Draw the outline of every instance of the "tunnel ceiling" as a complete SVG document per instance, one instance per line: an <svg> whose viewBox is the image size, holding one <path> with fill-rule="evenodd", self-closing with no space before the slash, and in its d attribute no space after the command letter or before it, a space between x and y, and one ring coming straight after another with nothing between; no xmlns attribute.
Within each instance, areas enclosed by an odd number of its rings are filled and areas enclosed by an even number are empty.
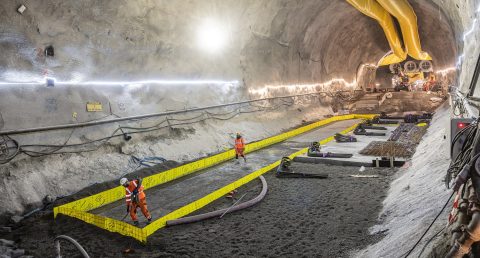
<svg viewBox="0 0 480 258"><path fill-rule="evenodd" d="M280 0L276 1L264 0L218 0L192 1L186 0L166 1L139 0L135 1L121 0L44 0L25 3L27 10L21 15L15 11L22 1L3 1L0 5L0 80L21 81L35 80L47 75L63 80L134 80L150 78L172 79L177 78L188 79L206 78L243 80L250 87L266 84L327 81L332 78L344 78L351 81L360 63L376 63L390 48L379 25L372 19L362 14L343 0ZM420 0L410 1L418 16L420 35L424 50L431 54L437 67L453 66L456 54L456 45L454 35L448 21L439 7L429 1ZM199 23L205 18L214 18L229 30L228 41L224 49L217 53L206 53L197 47L194 37ZM50 45L54 47L56 56L45 58L42 54L45 47Z"/></svg>

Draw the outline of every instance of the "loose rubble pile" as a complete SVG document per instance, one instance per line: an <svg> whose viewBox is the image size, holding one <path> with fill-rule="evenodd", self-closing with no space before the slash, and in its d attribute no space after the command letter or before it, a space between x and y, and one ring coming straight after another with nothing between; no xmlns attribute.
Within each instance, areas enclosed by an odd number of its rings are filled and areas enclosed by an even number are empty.
<svg viewBox="0 0 480 258"><path fill-rule="evenodd" d="M18 249L14 241L2 239L0 239L0 258L33 258L33 256L25 255L25 250L23 249Z"/></svg>

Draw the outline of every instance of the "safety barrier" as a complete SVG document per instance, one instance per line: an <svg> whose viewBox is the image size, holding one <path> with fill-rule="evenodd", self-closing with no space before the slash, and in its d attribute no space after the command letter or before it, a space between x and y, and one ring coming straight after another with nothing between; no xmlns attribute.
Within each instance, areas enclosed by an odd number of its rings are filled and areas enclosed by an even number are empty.
<svg viewBox="0 0 480 258"><path fill-rule="evenodd" d="M101 228L127 236L132 237L140 241L145 243L148 236L166 225L166 221L182 217L201 208L231 191L267 172L279 165L280 161L277 161L246 176L226 186L221 188L206 196L160 218L143 228L139 228L121 221L86 212L95 209L122 199L125 193L123 187L119 186L85 198L59 206L54 208L54 217L61 213L62 214L76 218ZM234 158L235 154L234 150L230 150L165 171L154 175L149 176L143 179L143 186L147 189L163 184L198 171L220 164L230 159ZM260 141L251 143L246 145L245 152L248 153L280 142L311 130L337 121L356 119L371 119L376 115L342 115L328 118ZM305 148L289 156L292 158L306 152L308 148ZM334 139L332 135L319 143L324 144ZM341 132L346 133L354 129L355 125Z"/></svg>

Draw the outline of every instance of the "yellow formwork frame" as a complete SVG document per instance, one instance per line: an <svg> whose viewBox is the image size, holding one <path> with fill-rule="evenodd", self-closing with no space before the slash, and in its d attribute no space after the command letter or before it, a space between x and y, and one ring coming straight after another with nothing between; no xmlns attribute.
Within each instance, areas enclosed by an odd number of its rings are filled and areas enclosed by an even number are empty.
<svg viewBox="0 0 480 258"><path fill-rule="evenodd" d="M176 219L182 217L195 211L223 196L227 193L249 182L279 165L281 161L277 161L250 174L199 199L160 218L143 228L139 228L125 222L93 214L86 212L122 199L124 196L124 188L121 186L84 198L54 208L54 218L59 214L67 215L112 232L116 232L126 236L132 237L146 244L147 237L166 225L166 221ZM219 164L233 158L235 154L234 150L229 150L224 152L153 175L144 178L143 185L147 189L163 184L187 175ZM247 144L245 151L247 153L266 147L293 137L319 127L338 121L354 119L371 119L376 115L343 115L329 118L253 143ZM306 153L307 147L290 155L290 158ZM331 136L319 142L324 144L335 139ZM358 125L355 125L341 132L346 133L354 129Z"/></svg>

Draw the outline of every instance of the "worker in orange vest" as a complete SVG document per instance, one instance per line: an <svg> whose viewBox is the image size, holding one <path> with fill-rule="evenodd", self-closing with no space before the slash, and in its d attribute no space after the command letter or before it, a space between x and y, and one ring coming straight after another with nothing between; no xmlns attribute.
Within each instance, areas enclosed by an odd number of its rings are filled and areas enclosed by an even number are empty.
<svg viewBox="0 0 480 258"><path fill-rule="evenodd" d="M126 178L122 178L120 181L120 185L124 186L126 191L126 195L127 213L129 213L133 221L135 226L138 226L139 224L137 217L137 209L139 206L143 214L148 220L147 225L151 222L152 218L148 210L146 200L146 196L144 192L144 188L142 184L142 180L138 179L130 181Z"/></svg>
<svg viewBox="0 0 480 258"><path fill-rule="evenodd" d="M235 145L235 156L237 160L239 156L243 157L245 162L246 162L246 158L244 154L245 146L245 142L243 138L240 133L238 133L236 134Z"/></svg>

